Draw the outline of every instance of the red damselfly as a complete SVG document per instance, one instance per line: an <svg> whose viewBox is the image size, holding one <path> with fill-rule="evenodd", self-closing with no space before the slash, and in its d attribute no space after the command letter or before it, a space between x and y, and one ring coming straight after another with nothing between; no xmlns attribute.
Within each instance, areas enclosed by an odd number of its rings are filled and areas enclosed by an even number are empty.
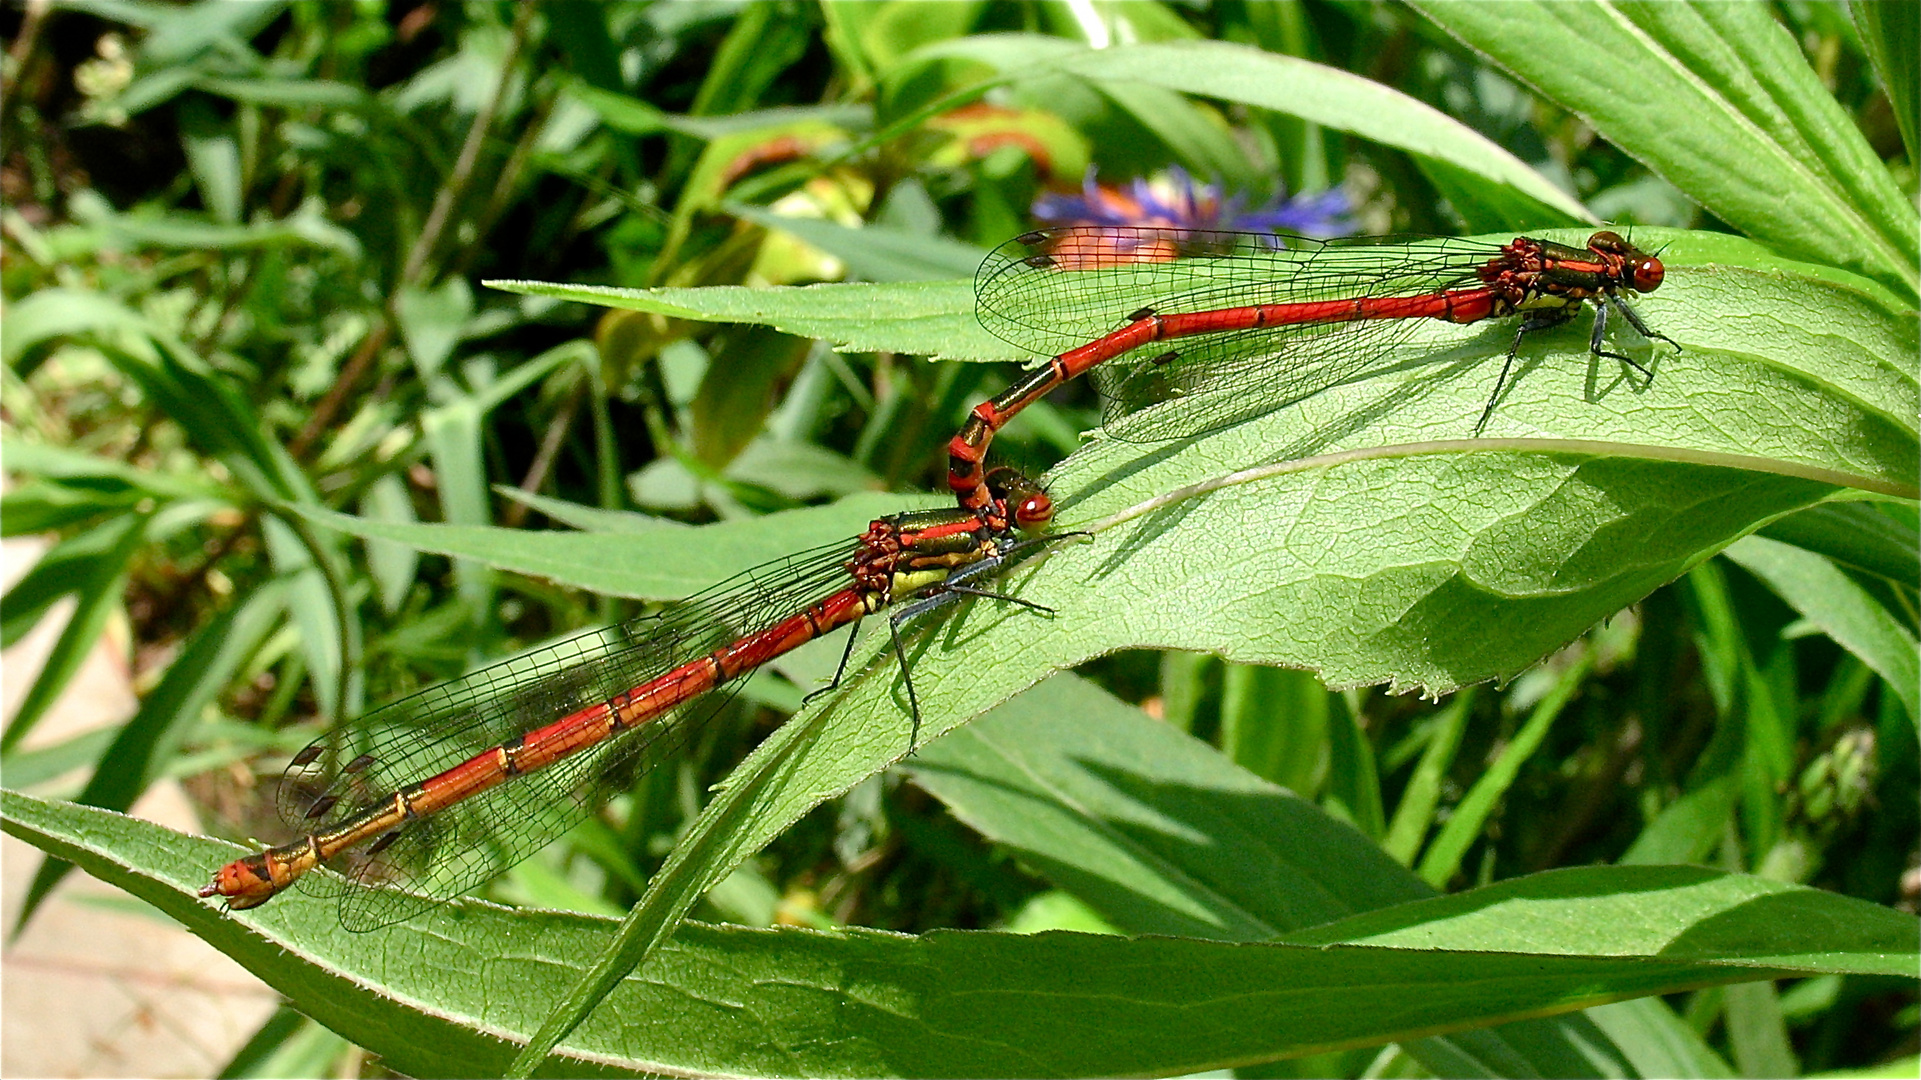
<svg viewBox="0 0 1921 1080"><path fill-rule="evenodd" d="M298 880L307 891L337 896L341 925L358 932L390 925L489 880L552 841L679 748L730 699L742 676L814 639L896 604L888 625L905 676L902 623L974 595L1046 610L979 585L1022 548L1051 539L991 528L972 512L950 507L877 518L860 537L761 565L664 610L577 636L427 689L367 713L295 755L280 787L280 813L300 838L225 865L199 895L223 897L234 910L259 906ZM996 470L988 481L997 514L1030 532L1045 526L1053 510L1045 493L1010 470ZM905 690L917 740L919 708L910 677ZM852 651L852 636L832 685L838 685Z"/></svg>
<svg viewBox="0 0 1921 1080"><path fill-rule="evenodd" d="M1653 292L1665 277L1662 262L1611 231L1596 232L1582 248L1522 236L1503 246L1443 238L1346 238L1326 241L1268 233L1077 226L1026 233L994 250L976 274L977 316L988 329L1011 344L1053 357L973 412L950 444L950 484L961 504L1003 527L982 482L982 462L994 434L1025 406L1092 368L1110 405L1110 431L1131 437L1119 419L1167 398L1186 397L1179 424L1154 432L1153 438L1185 436L1232 424L1294 402L1365 373L1423 318L1466 324L1518 314L1520 321L1498 379L1474 431L1478 434L1492 415L1527 333L1568 322L1587 303L1596 309L1588 350L1653 376L1640 362L1603 348L1610 308L1647 339L1679 344L1651 329L1627 303L1624 294Z"/></svg>

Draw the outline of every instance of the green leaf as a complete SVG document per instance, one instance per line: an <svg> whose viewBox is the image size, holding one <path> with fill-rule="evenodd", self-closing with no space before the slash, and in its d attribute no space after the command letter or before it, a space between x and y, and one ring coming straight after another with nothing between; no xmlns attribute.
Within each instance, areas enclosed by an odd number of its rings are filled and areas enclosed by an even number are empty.
<svg viewBox="0 0 1921 1080"><path fill-rule="evenodd" d="M46 783L75 770L95 765L118 735L120 724L91 729L58 742L28 750L15 751L4 756L4 768L8 784L25 789Z"/></svg>
<svg viewBox="0 0 1921 1080"><path fill-rule="evenodd" d="M1659 999L1643 998L1593 1007L1584 1011L1584 1016L1599 1027L1631 1062L1636 1075L1648 1077L1733 1079L1737 1074L1690 1025Z"/></svg>
<svg viewBox="0 0 1921 1080"><path fill-rule="evenodd" d="M120 552L127 543L128 531L141 523L138 516L129 513L57 542L8 589L0 606L5 616L0 622L0 645L11 646L32 629L56 602L76 590L82 583L99 575L103 565L125 560ZM117 573L117 566L109 566L107 573Z"/></svg>
<svg viewBox="0 0 1921 1080"><path fill-rule="evenodd" d="M330 556L330 545L323 546L300 517L269 517L262 520L262 529L276 574L288 583L292 596L287 605L312 684L319 712L326 718L339 719L359 713L362 672L358 663L360 620L344 616L345 599L338 595L335 576L326 572L316 559Z"/></svg>
<svg viewBox="0 0 1921 1080"><path fill-rule="evenodd" d="M732 329L720 335L713 361L690 404L691 451L700 461L714 467L725 467L762 431L766 417L773 407L775 387L801 365L811 347L807 341L749 326Z"/></svg>
<svg viewBox="0 0 1921 1080"><path fill-rule="evenodd" d="M624 980L612 1000L575 1034L555 1071L724 1071L737 1075L904 1075L1165 1074L1267 1060L1329 1047L1365 1045L1691 986L1819 973L1899 973L1916 963L1913 917L1813 890L1690 868L1596 869L1544 874L1458 896L1408 904L1331 925L1286 945L1060 933L1025 935L943 931L919 938L865 931L829 933L686 927L641 978ZM111 814L5 792L0 799L6 830L150 902L266 979L302 1010L411 1075L493 1075L553 994L607 944L607 920L458 903L380 934L348 935L326 928L333 906L296 893L238 917L192 895L208 869L241 850Z"/></svg>
<svg viewBox="0 0 1921 1080"><path fill-rule="evenodd" d="M1731 778L1720 776L1685 794L1668 805L1641 833L1617 861L1624 865L1643 865L1699 863L1705 860L1728 832L1734 805L1734 792Z"/></svg>
<svg viewBox="0 0 1921 1080"><path fill-rule="evenodd" d="M1506 745L1460 801L1423 856L1419 869L1421 877L1436 888L1444 887L1459 872L1461 862L1470 846L1482 836L1487 820L1520 773L1521 767L1542 743L1558 715L1580 688L1592 668L1592 654L1586 654L1558 674L1551 690L1534 707L1522 728Z"/></svg>
<svg viewBox="0 0 1921 1080"><path fill-rule="evenodd" d="M340 1062L349 1055L358 1056L361 1051L341 1037L295 1011L282 1005L218 1074L218 1080L238 1080L245 1077L304 1077L330 1075L340 1070Z"/></svg>
<svg viewBox="0 0 1921 1080"><path fill-rule="evenodd" d="M936 235L920 234L873 225L853 229L827 220L779 215L731 202L723 207L730 213L768 229L783 230L843 262L851 274L866 281L897 282L946 279L972 273L986 253L978 248Z"/></svg>
<svg viewBox="0 0 1921 1080"><path fill-rule="evenodd" d="M775 108L712 116L691 116L666 112L643 100L569 79L564 86L564 96L594 112L600 120L615 130L634 135L646 135L669 131L703 140L713 140L744 132L758 132L796 124L845 129L862 126L871 121L871 110L860 104L835 104Z"/></svg>
<svg viewBox="0 0 1921 1080"><path fill-rule="evenodd" d="M145 5L115 4L111 9L113 18L123 18L150 31L141 43L140 56L146 63L158 66L184 64L190 66L218 49L244 50L247 41L267 28L286 8L285 0L271 1L230 10L218 5L204 10L193 8L184 9Z"/></svg>
<svg viewBox="0 0 1921 1080"><path fill-rule="evenodd" d="M240 79L203 77L195 80L194 87L207 93L250 105L296 109L321 109L356 111L367 109L374 101L362 88L349 84L316 79Z"/></svg>
<svg viewBox="0 0 1921 1080"><path fill-rule="evenodd" d="M1220 717L1222 750L1238 764L1267 780L1309 797L1315 794L1324 769L1330 695L1317 679L1304 672L1245 665L1229 665L1224 672Z"/></svg>
<svg viewBox="0 0 1921 1080"><path fill-rule="evenodd" d="M1138 81L1122 81L1095 77L1089 79L1105 98L1127 118L1140 125L1167 148L1177 163L1196 175L1219 178L1228 190L1247 191L1257 178L1245 152L1229 132L1215 122L1208 112L1183 99L1175 90Z"/></svg>
<svg viewBox="0 0 1921 1080"><path fill-rule="evenodd" d="M807 24L796 11L771 5L755 5L741 10L728 28L727 35L710 60L690 111L696 114L730 114L755 105L765 90L808 48Z"/></svg>
<svg viewBox="0 0 1921 1080"><path fill-rule="evenodd" d="M842 351L895 351L922 355L972 359L1005 358L1014 350L980 328L973 315L972 284L954 281L875 284L826 284L768 289L739 287L641 289L510 280L486 280L483 285L504 291L701 321L756 323L798 336L829 340Z"/></svg>
<svg viewBox="0 0 1921 1080"><path fill-rule="evenodd" d="M91 190L75 195L72 206L73 217L97 229L102 245L127 250L150 248L199 251L208 250L252 251L311 246L330 250L349 259L358 259L362 252L356 235L330 222L316 205L303 206L288 217L235 225L212 222L179 212L164 215L148 212L121 213Z"/></svg>
<svg viewBox="0 0 1921 1080"><path fill-rule="evenodd" d="M843 496L874 491L885 486L884 480L845 456L813 443L784 441L762 436L745 448L728 466L722 475L729 481L755 485L797 501L827 496ZM903 496L911 502L918 496Z"/></svg>
<svg viewBox="0 0 1921 1080"><path fill-rule="evenodd" d="M539 495L497 483L492 490L496 495L522 504L545 515L556 523L585 532L624 533L642 533L659 529L685 528L684 523L673 519L654 516L631 511L609 510ZM379 520L393 521L398 519L389 515Z"/></svg>
<svg viewBox="0 0 1921 1080"><path fill-rule="evenodd" d="M1591 215L1564 191L1493 142L1457 120L1380 83L1331 67L1231 43L1198 41L1137 45L1085 51L1058 65L1060 69L1098 80L1133 80L1178 91L1269 109L1408 152L1456 172L1481 178L1489 191L1518 207L1532 204L1533 211L1516 224L1537 226L1573 220L1592 221Z"/></svg>
<svg viewBox="0 0 1921 1080"><path fill-rule="evenodd" d="M1284 449L1327 437L1305 406L1346 396L1344 387L1302 406L1142 459L1139 446L1097 440L1052 474L1061 529L1088 532L1087 542L1062 544L1001 582L1010 594L1055 610L1051 616L989 603L972 604L910 651L925 737L944 731L1050 674L1120 648L1146 647L1209 650L1232 660L1308 668L1335 686L1377 682L1434 692L1517 672L1767 519L1822 498L1832 487L1744 455L1695 459L1619 444L1459 440L1298 459ZM670 861L628 923L632 930L593 981L604 984L653 947L710 881L706 866L732 866L828 793L841 791L905 750L899 728L870 722L901 709L892 665L874 663L871 646L832 704L785 727L749 759L741 789L728 788L688 836L687 866ZM1222 475L1220 462L1277 456L1283 465ZM557 1018L599 999L585 982ZM1351 543L1360 533L1397 537L1388 545ZM789 786L766 787L775 771L795 778ZM534 1045L567 1028L563 1018Z"/></svg>
<svg viewBox="0 0 1921 1080"><path fill-rule="evenodd" d="M38 347L63 337L90 333L109 334L124 330L145 331L151 326L144 316L104 293L72 288L46 288L10 303L6 319L0 325L0 356L10 368L20 365L23 358ZM9 438L9 457L14 439Z"/></svg>
<svg viewBox="0 0 1921 1080"><path fill-rule="evenodd" d="M617 88L626 82L621 72L620 49L609 31L608 20L617 14L600 5L560 7L547 14L549 40L556 46L556 57L590 87Z"/></svg>
<svg viewBox="0 0 1921 1080"><path fill-rule="evenodd" d="M109 481L95 487L42 482L33 482L17 485L0 497L0 536L12 537L37 534L79 525L107 515L133 510L147 495L139 490Z"/></svg>
<svg viewBox="0 0 1921 1080"><path fill-rule="evenodd" d="M9 471L101 488L115 483L138 489L160 499L229 499L234 494L229 489L187 472L167 473L138 468L125 463L66 448L36 443L13 437L0 438L0 452Z"/></svg>
<svg viewBox="0 0 1921 1080"><path fill-rule="evenodd" d="M968 58L991 64L1019 79L1066 72L1100 85L1133 83L1269 109L1364 138L1468 173L1535 205L1532 225L1592 219L1586 210L1547 179L1484 136L1426 104L1375 81L1331 67L1238 44L1210 41L1187 41L1124 45L1100 49L1062 47L1058 41L997 35L942 43L916 52L915 59Z"/></svg>
<svg viewBox="0 0 1921 1080"><path fill-rule="evenodd" d="M862 532L875 517L913 507L939 504L939 497L864 493L832 504L693 528L669 528L624 532L577 533L376 521L317 509L302 514L315 523L369 539L379 538L604 595L666 601L688 596L739 571L793 553L848 540Z"/></svg>
<svg viewBox="0 0 1921 1080"><path fill-rule="evenodd" d="M451 379L433 380L449 400L421 414L418 421L432 461L436 488L443 517L454 526L480 527L491 519L483 445L486 418L499 405L563 365L583 360L592 349L582 340L551 348L472 390L455 391ZM423 324L415 328L425 342L420 348L452 350L451 323L452 309L472 300L463 281L453 282L425 303L430 313L416 312ZM460 595L474 613L487 610L492 584L489 576L471 562L457 560L455 570ZM415 353L416 365L425 365L432 356L425 351ZM423 366L422 377L432 376L432 370Z"/></svg>
<svg viewBox="0 0 1921 1080"><path fill-rule="evenodd" d="M1074 894L1126 933L1188 936L1228 941L1258 941L1376 908L1429 897L1434 891L1353 828L1334 820L1313 805L1234 763L1212 747L1149 717L1069 673L1041 683L917 752L902 764L911 779L946 804L954 816L1054 884Z"/></svg>
<svg viewBox="0 0 1921 1080"><path fill-rule="evenodd" d="M1218 940L1261 941L1356 913L1427 898L1434 890L1363 835L1233 763L1207 744L1154 720L1069 673L1053 677L922 750L905 764L911 776L965 823L1128 933L1182 935ZM1438 1075L1458 1075L1462 1061L1484 1075L1569 1075L1619 1070L1604 1039L1577 1018L1512 1023L1492 1030L1410 1041L1405 1049Z"/></svg>
<svg viewBox="0 0 1921 1080"><path fill-rule="evenodd" d="M569 77L563 81L563 100L589 108L606 126L631 135L648 135L665 130L678 130L688 134L694 134L678 123L682 118L631 96Z"/></svg>
<svg viewBox="0 0 1921 1080"><path fill-rule="evenodd" d="M202 451L220 460L254 498L264 500L316 501L305 475L271 433L250 402L237 393L230 380L181 343L156 334L145 339L152 351L135 352L118 348L103 348L103 352L121 374L139 386L150 403L171 418Z"/></svg>
<svg viewBox="0 0 1921 1080"><path fill-rule="evenodd" d="M87 554L78 560L66 557L71 551L54 550L62 555L54 569L64 574L57 583L49 580L50 575L28 575L9 594L10 598L28 591L45 596L44 587L73 593L78 602L42 667L0 736L0 751L14 751L58 697L99 640L109 616L120 606L128 564L145 541L150 515L134 513L115 518L93 530L79 549ZM37 599L29 608L40 605Z"/></svg>
<svg viewBox="0 0 1921 1080"><path fill-rule="evenodd" d="M1489 182L1484 178L1444 162L1416 158L1421 174L1427 179L1465 232L1513 231L1564 223L1569 215L1560 211L1544 211L1542 203L1523 195L1511 186ZM1590 212L1579 215L1582 220L1594 220Z"/></svg>
<svg viewBox="0 0 1921 1080"><path fill-rule="evenodd" d="M1921 231L1913 206L1765 5L1710 3L1519 2L1492 4L1415 0L1415 9L1582 120L1723 220L1780 250L1854 270L1895 289L1912 304L1921 285Z"/></svg>
<svg viewBox="0 0 1921 1080"><path fill-rule="evenodd" d="M244 176L238 139L222 129L222 123L205 101L193 100L180 110L178 122L182 130L181 140L190 171L203 204L217 223L224 225L235 225L241 222Z"/></svg>
<svg viewBox="0 0 1921 1080"><path fill-rule="evenodd" d="M1766 982L1730 986L1725 993L1724 1017L1733 1059L1743 1076L1795 1076L1801 1071L1790 1044L1775 988Z"/></svg>
<svg viewBox="0 0 1921 1080"><path fill-rule="evenodd" d="M1895 3L1858 3L1849 5L1848 10L1860 34L1864 47L1887 94L1910 162L1921 159L1921 131L1917 130L1917 114L1921 112L1921 65L1912 46L1921 32L1921 24L1915 5Z"/></svg>
<svg viewBox="0 0 1921 1080"><path fill-rule="evenodd" d="M366 559L369 573L376 584L382 609L390 613L398 611L412 585L419 562L418 552L407 545L374 536L366 540ZM360 498L360 514L366 520L400 524L412 524L418 522L404 481L394 473L379 475Z"/></svg>
<svg viewBox="0 0 1921 1080"><path fill-rule="evenodd" d="M137 77L119 93L108 100L91 102L79 113L85 122L111 123L123 116L131 117L169 101L191 87L199 75L188 67L163 68Z"/></svg>
<svg viewBox="0 0 1921 1080"><path fill-rule="evenodd" d="M1474 592L1454 590L1419 564L1407 597L1346 560L1401 562L1401 550L1355 550L1333 539L1344 529L1315 519L1322 507L1350 513L1336 488L1363 502L1357 521L1382 522L1375 499L1414 524L1426 519L1411 508L1421 498L1444 498L1459 462L1437 474L1408 456L1383 473L1322 477L1273 508L1257 491L1239 499L1239 482L1190 491L1154 507L1181 520L1180 536L1261 536L1257 517L1271 508L1292 544L1242 546L1182 541L1171 531L1116 537L1133 518L1126 512L1091 524L1092 542L1058 545L1038 568L1015 571L1000 586L1021 599L1056 607L1051 618L989 602L967 605L956 618L917 637L911 655L924 739L936 736L1041 677L1117 647L1199 648L1262 663L1316 663L1350 642L1379 658L1381 645L1405 644L1397 659L1379 659L1367 675L1407 677L1417 664L1438 662L1449 647L1476 663L1499 663L1485 649L1532 662L1550 635L1558 643L1682 570L1703 549L1730 541L1738 532L1720 532L1712 510L1698 524L1673 516L1674 505L1741 507L1736 519L1816 497L1823 485L1695 464L1646 489L1659 521L1569 529L1580 547L1616 535L1628 550L1547 553L1521 560L1525 574L1503 560L1472 572L1497 587L1494 609L1513 608L1493 626L1463 618ZM596 975L569 996L535 1047L563 1032L632 964L658 946L702 889L828 795L845 789L907 749L897 672L867 645L839 697L804 713L756 750L661 871ZM1585 491L1634 519L1638 468L1607 456L1559 461L1546 454L1528 467L1506 460L1499 471L1507 491L1534 470L1552 501ZM1171 489L1153 474L1173 457L1097 487L1073 483L1081 454L1062 471L1062 490L1089 490L1086 503L1136 498L1121 488L1137 482L1152 493ZM1376 598L1398 617L1371 637L1342 602ZM1286 586L1289 576L1321 556L1342 567L1324 581ZM1594 604L1576 616L1563 609L1576 576L1602 574L1578 605ZM1473 512L1448 499L1448 524L1472 532ZM1549 522L1557 516L1489 508L1500 519ZM1540 574L1534 602L1515 589ZM1547 617L1558 608L1569 617L1558 629ZM1223 506L1212 503L1214 491L1234 494ZM1300 475L1286 469L1257 480ZM1448 677L1465 671L1448 658ZM1533 537L1557 532L1531 526Z"/></svg>
<svg viewBox="0 0 1921 1080"><path fill-rule="evenodd" d="M202 713L271 631L280 625L286 599L285 589L271 582L240 603L219 613L196 633L144 700L135 716L120 727L76 801L80 804L113 810L127 810L172 760L182 740L202 720ZM15 933L23 926L72 866L52 859L41 866L19 908Z"/></svg>
<svg viewBox="0 0 1921 1080"><path fill-rule="evenodd" d="M1377 841L1386 835L1386 825L1379 770L1373 748L1347 695L1330 698L1328 782L1322 804L1332 813Z"/></svg>
<svg viewBox="0 0 1921 1080"><path fill-rule="evenodd" d="M1921 718L1921 665L1916 638L1899 619L1825 557L1788 544L1751 535L1730 546L1723 554L1764 581L1780 597L1883 678L1906 707L1910 717Z"/></svg>
<svg viewBox="0 0 1921 1080"><path fill-rule="evenodd" d="M1912 590L1921 589L1921 539L1912 525L1903 525L1868 502L1852 502L1814 506L1766 524L1758 535L1796 546L1823 556L1845 568L1881 577Z"/></svg>
<svg viewBox="0 0 1921 1080"><path fill-rule="evenodd" d="M399 331L422 382L432 383L460 339L461 333L473 316L474 298L470 287L464 278L452 277L437 288L429 289L413 286L402 287L393 299Z"/></svg>
<svg viewBox="0 0 1921 1080"><path fill-rule="evenodd" d="M1363 944L1403 948L1425 940L1447 948L1476 948L1535 955L1639 955L1678 959L1715 958L1752 967L1814 970L1839 965L1859 973L1912 978L1921 940L1913 915L1815 889L1696 867L1579 867L1538 873L1455 894L1402 904L1286 935L1295 944Z"/></svg>
<svg viewBox="0 0 1921 1080"><path fill-rule="evenodd" d="M1014 688L1118 648L1155 647L1215 652L1231 660L1308 668L1336 687L1374 683L1440 693L1484 679L1513 675L1766 519L1814 501L1831 489L1822 483L1731 464L1724 466L1615 445L1456 443L1311 458L1224 475L1208 471L1286 443L1245 425L1231 446L1208 440L1143 465L1132 447L1097 442L1051 474L1061 529L1091 531L1091 541L1057 547L1016 595L1058 612L1010 641L976 641L974 662ZM1393 538L1390 544L1354 544L1351 535ZM999 612L977 631L1017 616Z"/></svg>
<svg viewBox="0 0 1921 1080"><path fill-rule="evenodd" d="M1385 852L1402 865L1411 865L1435 819L1445 781L1459 747L1475 695L1469 691L1457 695L1427 721L1429 732L1425 749L1406 785L1382 843Z"/></svg>
<svg viewBox="0 0 1921 1080"><path fill-rule="evenodd" d="M1910 499L1916 493L1916 423L1921 395L1911 358L1920 346L1913 314L1883 302L1884 291L1839 272L1783 260L1751 244L1698 234L1643 230L1636 238L1664 247L1669 270L1661 291L1635 300L1650 325L1680 342L1685 352L1649 356L1657 376L1645 389L1617 364L1597 363L1586 352L1586 333L1572 326L1526 344L1511 388L1505 389L1486 434L1590 439L1746 458L1778 458L1773 467ZM970 291L955 283L815 286L797 289L649 290L496 282L499 288L689 318L754 322L802 335L822 336L843 350L915 352L952 358L1003 358L1013 351L975 324ZM1427 321L1379 361L1378 376L1325 391L1281 412L1292 419L1261 453L1217 457L1238 467L1286 455L1470 437L1513 331L1504 322L1462 327ZM1235 390L1255 396L1267 391L1257 376ZM1549 231L1545 237L1581 243L1586 233ZM1237 437L1229 431L1202 441L1227 443ZM1494 447L1487 439L1462 449ZM1177 401L1164 414L1179 416Z"/></svg>

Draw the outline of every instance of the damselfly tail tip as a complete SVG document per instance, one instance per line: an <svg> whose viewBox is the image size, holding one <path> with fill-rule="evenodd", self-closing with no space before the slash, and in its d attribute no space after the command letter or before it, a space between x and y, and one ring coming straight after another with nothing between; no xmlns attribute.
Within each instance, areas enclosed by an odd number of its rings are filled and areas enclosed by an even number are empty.
<svg viewBox="0 0 1921 1080"><path fill-rule="evenodd" d="M277 891L260 856L256 855L230 862L217 870L208 884L197 891L200 898L222 897L229 910L250 908L264 902Z"/></svg>
<svg viewBox="0 0 1921 1080"><path fill-rule="evenodd" d="M232 861L216 870L210 882L197 893L203 898L222 897L230 910L242 910L258 906L268 901L315 865L317 856L310 838Z"/></svg>
<svg viewBox="0 0 1921 1080"><path fill-rule="evenodd" d="M1646 256L1630 266L1630 287L1637 293L1647 293L1655 290L1663 283L1665 271L1663 263L1657 256Z"/></svg>
<svg viewBox="0 0 1921 1080"><path fill-rule="evenodd" d="M1045 529L1052 519L1054 508L1051 498L1039 483L1010 467L1002 466L988 471L984 481L992 497L1002 512L1023 532L1037 532Z"/></svg>

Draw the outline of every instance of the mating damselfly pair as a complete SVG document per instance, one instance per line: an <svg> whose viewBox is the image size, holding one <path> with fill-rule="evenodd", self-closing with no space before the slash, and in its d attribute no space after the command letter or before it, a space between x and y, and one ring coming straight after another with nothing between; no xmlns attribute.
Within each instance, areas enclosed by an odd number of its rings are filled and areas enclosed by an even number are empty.
<svg viewBox="0 0 1921 1080"><path fill-rule="evenodd" d="M358 931L387 925L480 885L545 845L687 742L724 704L742 676L818 637L886 610L904 675L907 667L899 636L905 622L974 596L1024 603L985 584L1012 558L1042 543L1053 505L1046 494L1011 470L982 470L991 439L1016 413L1065 382L1095 370L1124 433L1152 439L1194 433L1283 406L1353 377L1420 319L1464 324L1517 315L1520 323L1475 432L1491 417L1526 334L1566 322L1589 303L1596 311L1588 349L1649 374L1636 360L1603 348L1610 309L1647 338L1673 342L1649 328L1625 299L1661 285L1664 265L1613 232L1594 233L1584 249L1521 236L1502 246L1443 239L1318 241L1262 234L1163 229L1071 228L1028 233L994 251L976 278L980 318L997 335L1052 359L973 411L948 448L956 507L880 518L853 541L768 563L657 613L581 635L378 708L297 754L281 787L281 813L298 838L223 866L200 895L254 908L296 882L338 896L341 923ZM1126 418L1176 395L1196 404L1181 428L1127 428ZM907 706L917 726L920 711L907 675Z"/></svg>

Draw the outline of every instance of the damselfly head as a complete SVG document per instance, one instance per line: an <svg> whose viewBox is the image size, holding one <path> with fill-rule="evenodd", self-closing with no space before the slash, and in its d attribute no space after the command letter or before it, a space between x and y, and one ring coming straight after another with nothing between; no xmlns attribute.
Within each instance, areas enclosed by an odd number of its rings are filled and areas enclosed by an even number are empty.
<svg viewBox="0 0 1921 1080"><path fill-rule="evenodd" d="M1653 256L1645 256L1633 265L1630 280L1631 286L1636 292L1645 293L1653 291L1659 287L1664 279L1664 267L1660 260Z"/></svg>
<svg viewBox="0 0 1921 1080"><path fill-rule="evenodd" d="M1017 526L1024 531L1034 531L1044 527L1052 520L1053 506L1050 498L1046 493L1037 491L1018 500L1011 505L1012 516Z"/></svg>
<svg viewBox="0 0 1921 1080"><path fill-rule="evenodd" d="M1054 509L1051 498L1038 483L1010 467L1001 467L990 471L985 479L993 498L1005 505L1009 517L1021 531L1031 532L1044 528L1051 520Z"/></svg>
<svg viewBox="0 0 1921 1080"><path fill-rule="evenodd" d="M1647 254L1634 246L1630 241L1611 231L1593 233L1588 246L1595 251L1620 257L1625 263L1627 284L1639 294L1655 291L1664 281L1664 267L1658 257Z"/></svg>

